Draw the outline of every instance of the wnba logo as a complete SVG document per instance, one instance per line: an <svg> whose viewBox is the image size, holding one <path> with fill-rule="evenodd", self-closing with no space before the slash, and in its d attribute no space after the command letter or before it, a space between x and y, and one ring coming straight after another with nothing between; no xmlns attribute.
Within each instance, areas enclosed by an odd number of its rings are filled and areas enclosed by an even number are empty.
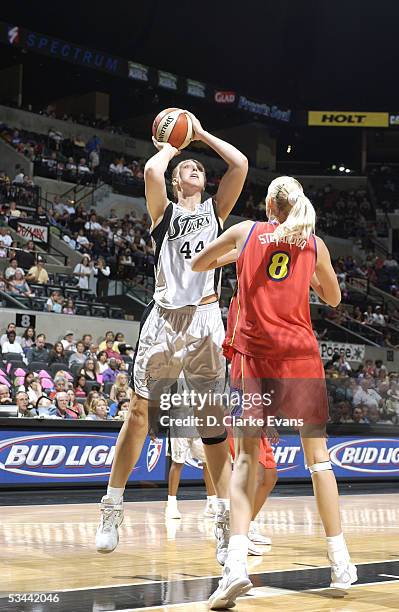
<svg viewBox="0 0 399 612"><path fill-rule="evenodd" d="M162 452L163 444L163 439L156 439L155 441L151 440L148 447L147 452L147 469L150 473L156 466L160 458Z"/></svg>

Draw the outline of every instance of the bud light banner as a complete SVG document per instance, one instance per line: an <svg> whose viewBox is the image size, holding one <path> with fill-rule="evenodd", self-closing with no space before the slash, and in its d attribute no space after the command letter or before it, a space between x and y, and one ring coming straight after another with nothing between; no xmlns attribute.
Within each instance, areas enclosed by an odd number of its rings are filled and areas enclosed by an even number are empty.
<svg viewBox="0 0 399 612"><path fill-rule="evenodd" d="M399 478L399 437L390 438L373 436L361 438L357 436L349 437L335 437L331 436L327 441L332 467L337 478L345 479L376 478ZM286 436L280 440L279 445L273 445L274 454L277 465L279 479L302 478L310 478L309 472L305 467L304 457L299 436ZM202 466L190 459L185 465L182 472L182 479L193 480L202 479Z"/></svg>
<svg viewBox="0 0 399 612"><path fill-rule="evenodd" d="M88 483L107 482L110 474L118 432L90 433L24 430L0 431L0 485L13 484L56 483ZM164 481L166 464L164 439L152 441L147 437L144 447L138 462L130 477L129 482L146 480L155 481Z"/></svg>

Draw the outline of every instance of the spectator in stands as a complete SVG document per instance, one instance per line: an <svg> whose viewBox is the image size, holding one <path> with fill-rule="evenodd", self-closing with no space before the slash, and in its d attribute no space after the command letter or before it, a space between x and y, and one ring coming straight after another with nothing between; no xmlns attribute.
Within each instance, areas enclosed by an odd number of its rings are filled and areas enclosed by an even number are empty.
<svg viewBox="0 0 399 612"><path fill-rule="evenodd" d="M48 362L48 367L56 363L63 364L65 367L67 364L67 359L65 355L64 347L61 341L56 342L50 352Z"/></svg>
<svg viewBox="0 0 399 612"><path fill-rule="evenodd" d="M69 361L69 367L70 367L76 363L76 364L80 364L83 366L86 360L85 347L83 342L79 340L76 344L76 352L75 352L70 356Z"/></svg>
<svg viewBox="0 0 399 612"><path fill-rule="evenodd" d="M91 334L84 334L82 337L82 341L84 345L86 355L89 356L92 343L93 343L93 339Z"/></svg>
<svg viewBox="0 0 399 612"><path fill-rule="evenodd" d="M99 374L103 374L108 368L108 358L107 354L105 350L101 351L97 354L97 361L99 369Z"/></svg>
<svg viewBox="0 0 399 612"><path fill-rule="evenodd" d="M54 418L56 412L56 408L53 404L51 400L45 395L41 395L36 401L34 410L32 410L32 414L34 411L39 418Z"/></svg>
<svg viewBox="0 0 399 612"><path fill-rule="evenodd" d="M38 376L32 372L27 372L24 378L24 384L19 387L17 391L23 391L28 394L29 402L33 405L35 405L42 394L42 390Z"/></svg>
<svg viewBox="0 0 399 612"><path fill-rule="evenodd" d="M109 415L112 416L117 420L124 420L127 418L129 410L130 402L130 400L126 399L119 401L114 415Z"/></svg>
<svg viewBox="0 0 399 612"><path fill-rule="evenodd" d="M30 288L24 277L24 273L19 270L17 270L14 275L14 276L10 281L10 285L9 290L10 294L16 297L20 296L21 297L30 297L34 295L30 289Z"/></svg>
<svg viewBox="0 0 399 612"><path fill-rule="evenodd" d="M114 417L116 413L119 401L125 400L130 401L127 397L127 395L126 390L121 389L123 390L116 391L115 396L116 396L114 401L110 404L109 409L109 416Z"/></svg>
<svg viewBox="0 0 399 612"><path fill-rule="evenodd" d="M128 376L123 371L116 376L115 382L112 387L110 393L110 399L114 402L117 398L117 394L123 390L126 394L126 398L131 399L133 391L129 385Z"/></svg>
<svg viewBox="0 0 399 612"><path fill-rule="evenodd" d="M20 343L16 342L16 331L8 331L7 334L7 339L2 345L2 351L4 358L8 353L15 354L19 354L22 360L26 363L26 359L25 354L22 347Z"/></svg>
<svg viewBox="0 0 399 612"><path fill-rule="evenodd" d="M35 342L35 339L36 335L34 327L30 326L26 328L22 336L22 339L21 344L24 351L26 353L28 349L31 349Z"/></svg>
<svg viewBox="0 0 399 612"><path fill-rule="evenodd" d="M67 330L61 342L63 346L65 351L69 351L74 350L76 349L75 344L74 336L74 332L71 330Z"/></svg>
<svg viewBox="0 0 399 612"><path fill-rule="evenodd" d="M68 389L67 394L68 398L67 413L69 416L69 418L76 419L81 419L85 417L83 406L76 401L76 397L74 392L72 389Z"/></svg>
<svg viewBox="0 0 399 612"><path fill-rule="evenodd" d="M47 272L44 266L45 260L40 256L38 256L36 265L30 268L26 276L27 281L33 282L38 284L47 285L49 281L49 277Z"/></svg>
<svg viewBox="0 0 399 612"><path fill-rule="evenodd" d="M373 314L372 323L375 326L380 327L384 327L386 324L385 318L383 314L382 313L381 306L377 305Z"/></svg>
<svg viewBox="0 0 399 612"><path fill-rule="evenodd" d="M115 334L114 343L114 350L118 352L120 352L120 344L124 344L126 342L124 334L122 332L118 332Z"/></svg>
<svg viewBox="0 0 399 612"><path fill-rule="evenodd" d="M69 419L73 418L68 412L68 407L69 399L68 395L66 391L58 391L55 396L54 401L56 409L55 416L59 418L65 419Z"/></svg>
<svg viewBox="0 0 399 612"><path fill-rule="evenodd" d="M36 338L35 345L29 350L27 354L29 362L30 363L34 361L38 361L47 363L49 356L49 352L45 345L46 343L46 338L45 334L38 334Z"/></svg>
<svg viewBox="0 0 399 612"><path fill-rule="evenodd" d="M0 240L7 249L12 245L13 240L7 228L3 227L1 228L0 229Z"/></svg>
<svg viewBox="0 0 399 612"><path fill-rule="evenodd" d="M62 392L66 392L68 389L68 384L69 384L67 379L64 375L64 372L61 370L59 370L54 377L54 388L49 394L50 399L53 399L56 395L57 393Z"/></svg>
<svg viewBox="0 0 399 612"><path fill-rule="evenodd" d="M4 342L8 341L8 333L12 331L16 332L16 325L13 323L9 323L7 327L6 332L1 336L0 341L0 345L3 351L3 346ZM22 345L22 337L16 335L15 342L16 342Z"/></svg>
<svg viewBox="0 0 399 612"><path fill-rule="evenodd" d="M5 271L4 275L6 280L12 280L12 279L17 271L23 273L23 269L19 267L18 266L17 257L12 257L9 262L9 266L5 269Z"/></svg>
<svg viewBox="0 0 399 612"><path fill-rule="evenodd" d="M105 351L106 347L106 344L108 340L113 340L114 342L115 336L115 335L113 331L107 331L105 334L105 336L104 340L101 341L99 345L99 350L101 351ZM117 346L116 347L115 345L114 350L116 350Z"/></svg>
<svg viewBox="0 0 399 612"><path fill-rule="evenodd" d="M386 258L383 263L383 266L386 268L391 269L395 269L398 267L398 263L396 259L393 257L392 253L388 253Z"/></svg>
<svg viewBox="0 0 399 612"><path fill-rule="evenodd" d="M97 297L99 298L108 296L109 278L110 274L110 268L106 263L104 257L99 257L96 264L94 268L94 274L97 278L96 293Z"/></svg>
<svg viewBox="0 0 399 612"><path fill-rule="evenodd" d="M85 376L81 374L79 374L75 377L74 384L74 392L76 397L79 398L84 398L87 396L86 381L87 383Z"/></svg>
<svg viewBox="0 0 399 612"><path fill-rule="evenodd" d="M21 217L22 213L22 211L21 210L17 208L17 203L14 201L12 201L11 203L10 201L8 215L11 219L17 219Z"/></svg>
<svg viewBox="0 0 399 612"><path fill-rule="evenodd" d="M115 359L119 359L120 355L118 354L120 353L115 350L114 349L114 340L110 339L106 341L106 346L105 351L107 355L108 359L115 358Z"/></svg>
<svg viewBox="0 0 399 612"><path fill-rule="evenodd" d="M39 205L37 208L36 212L34 214L34 221L41 225L46 226L48 225L49 221L48 215L43 207Z"/></svg>
<svg viewBox="0 0 399 612"><path fill-rule="evenodd" d="M102 231L102 227L100 223L97 221L97 217L96 213L92 213L89 218L89 220L85 223L84 228L88 233L90 237L91 233L96 232Z"/></svg>
<svg viewBox="0 0 399 612"><path fill-rule="evenodd" d="M102 396L100 394L97 390L93 390L88 393L88 394L83 406L84 410L84 412L87 416L90 412L90 409L93 402L93 401L98 399Z"/></svg>
<svg viewBox="0 0 399 612"><path fill-rule="evenodd" d="M0 404L3 405L12 405L13 401L10 395L10 391L8 386L4 384L0 384Z"/></svg>
<svg viewBox="0 0 399 612"><path fill-rule="evenodd" d="M88 256L84 256L81 262L76 265L73 272L78 281L78 286L82 289L88 290L89 286L89 279L92 273L93 269L93 265Z"/></svg>
<svg viewBox="0 0 399 612"><path fill-rule="evenodd" d="M80 374L85 377L86 381L93 381L98 382L101 386L102 378L99 374L99 370L97 362L92 358L88 358L85 362Z"/></svg>
<svg viewBox="0 0 399 612"><path fill-rule="evenodd" d="M76 307L73 298L69 297L68 297L66 301L65 305L62 310L63 314L72 315L76 314Z"/></svg>
<svg viewBox="0 0 399 612"><path fill-rule="evenodd" d="M106 400L102 398L93 401L91 405L89 414L86 418L86 420L108 420L108 406Z"/></svg>
<svg viewBox="0 0 399 612"><path fill-rule="evenodd" d="M46 303L46 308L47 312L60 313L62 312L64 298L63 297L59 291L52 291L51 294Z"/></svg>
<svg viewBox="0 0 399 612"><path fill-rule="evenodd" d="M363 406L360 404L353 409L353 422L357 424L363 424L367 422L365 418L364 417L364 413Z"/></svg>
<svg viewBox="0 0 399 612"><path fill-rule="evenodd" d="M117 375L118 375L119 371L119 362L118 360L114 358L110 358L109 361L109 366L103 373L103 382L104 384L110 382L115 383Z"/></svg>
<svg viewBox="0 0 399 612"><path fill-rule="evenodd" d="M16 255L19 266L24 269L29 269L34 267L36 259L36 248L34 243L31 239L25 244L23 249L17 251L17 255ZM38 282L33 278L27 277L27 281L32 282ZM47 284L46 282L42 284Z"/></svg>
<svg viewBox="0 0 399 612"><path fill-rule="evenodd" d="M18 391L15 396L16 404L18 408L18 416L21 417L30 417L32 416L30 412L29 402L29 398L26 392L22 391Z"/></svg>
<svg viewBox="0 0 399 612"><path fill-rule="evenodd" d="M372 389L373 379L365 378L360 381L359 388L354 395L353 400L354 407L361 404L369 409L373 406L378 409L379 404L382 398L377 392L373 387Z"/></svg>

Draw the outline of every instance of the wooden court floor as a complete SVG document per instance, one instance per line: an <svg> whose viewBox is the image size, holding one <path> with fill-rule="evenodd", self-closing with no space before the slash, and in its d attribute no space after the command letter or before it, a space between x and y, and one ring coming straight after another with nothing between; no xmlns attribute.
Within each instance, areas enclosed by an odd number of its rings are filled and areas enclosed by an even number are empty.
<svg viewBox="0 0 399 612"><path fill-rule="evenodd" d="M39 611L98 612L142 609L186 612L203 612L207 609L206 600L217 584L221 571L214 557L213 521L202 516L204 501L182 501L179 506L183 516L182 520L165 521L163 502L125 503L125 521L120 530L120 545L114 553L100 556L94 549L94 540L98 517L98 504L0 506L0 611L15 610L19 612ZM272 497L265 506L261 515L262 531L273 538L273 547L263 547L263 557L249 557L249 566L254 588L245 598L239 599L235 609L241 612L268 610L300 611L371 612L399 610L399 494L347 495L341 498L343 524L353 560L358 565L360 581L344 599L333 599L326 588L329 574L322 529L312 497ZM59 602L45 601L41 603L8 601L8 594L58 594Z"/></svg>

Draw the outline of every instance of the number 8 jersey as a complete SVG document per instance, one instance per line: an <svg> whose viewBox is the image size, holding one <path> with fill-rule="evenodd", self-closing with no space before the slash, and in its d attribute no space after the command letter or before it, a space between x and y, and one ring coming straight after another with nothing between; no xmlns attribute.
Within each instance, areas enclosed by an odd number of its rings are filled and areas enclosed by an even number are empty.
<svg viewBox="0 0 399 612"><path fill-rule="evenodd" d="M189 211L178 204L170 202L166 209L161 222L154 228L151 234L153 240L155 253L155 282L154 301L160 306L167 309L175 309L190 305L198 305L202 299L214 294L220 295L221 269L204 272L192 272L191 265L193 257L203 249L205 245L217 238L222 231L217 214L214 201L210 198L198 205L195 211Z"/></svg>
<svg viewBox="0 0 399 612"><path fill-rule="evenodd" d="M232 337L230 344L237 351L245 355L273 360L305 359L319 355L318 345L311 324L309 300L309 285L316 266L317 248L315 237L311 236L308 241L296 238L292 240L288 238L277 243L273 238L273 233L276 228L275 224L257 222L252 226L243 249L237 260L238 297L236 322L232 322Z"/></svg>

